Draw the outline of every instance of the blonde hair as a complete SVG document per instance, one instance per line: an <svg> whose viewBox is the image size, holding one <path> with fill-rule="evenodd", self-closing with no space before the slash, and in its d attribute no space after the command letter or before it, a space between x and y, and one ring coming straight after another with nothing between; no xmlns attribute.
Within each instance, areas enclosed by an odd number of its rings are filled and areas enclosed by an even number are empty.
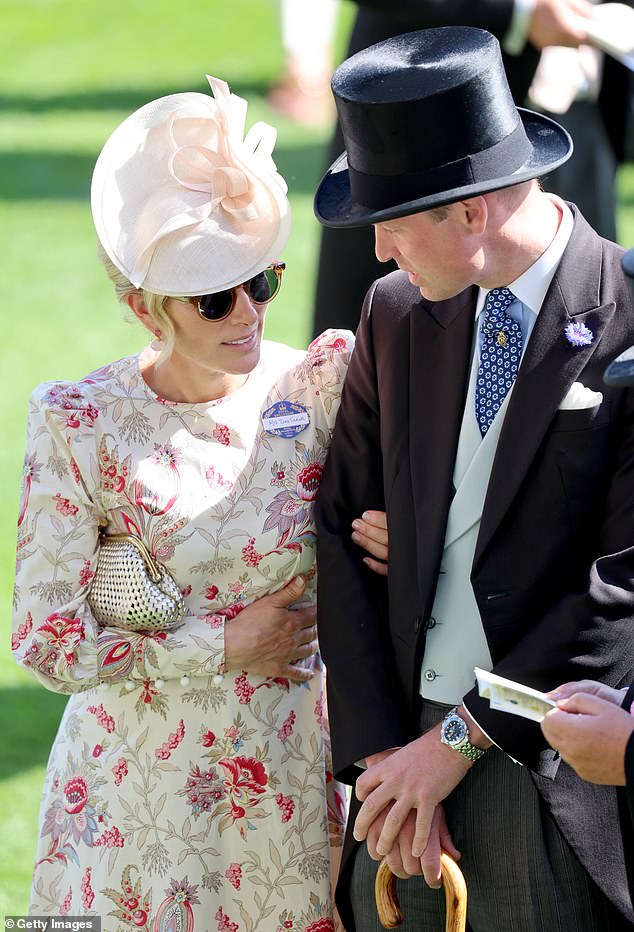
<svg viewBox="0 0 634 932"><path fill-rule="evenodd" d="M175 333L173 322L164 306L166 297L135 287L114 264L99 242L97 248L97 254L114 288L118 302L124 304L129 295L136 294L141 295L151 321L161 332L161 339L162 347L157 362L163 361L170 355L174 345Z"/></svg>

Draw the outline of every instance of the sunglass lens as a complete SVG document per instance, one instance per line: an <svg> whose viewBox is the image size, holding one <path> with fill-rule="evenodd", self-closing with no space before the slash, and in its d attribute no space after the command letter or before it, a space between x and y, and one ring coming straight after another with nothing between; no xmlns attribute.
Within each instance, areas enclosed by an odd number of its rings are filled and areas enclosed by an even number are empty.
<svg viewBox="0 0 634 932"><path fill-rule="evenodd" d="M262 304L270 300L272 296L276 293L278 285L277 277L273 269L266 269L251 279L248 288L250 296L255 303Z"/></svg>
<svg viewBox="0 0 634 932"><path fill-rule="evenodd" d="M202 317L209 321L218 321L228 316L234 305L234 292L241 286L237 286L233 289L226 290L202 296L199 301L199 311ZM279 278L274 269L266 269L252 278L244 286L254 304L264 304L271 300L277 293L280 283Z"/></svg>
<svg viewBox="0 0 634 932"><path fill-rule="evenodd" d="M207 321L215 321L223 319L230 311L232 304L232 292L228 290L218 292L202 296L200 300L200 313Z"/></svg>

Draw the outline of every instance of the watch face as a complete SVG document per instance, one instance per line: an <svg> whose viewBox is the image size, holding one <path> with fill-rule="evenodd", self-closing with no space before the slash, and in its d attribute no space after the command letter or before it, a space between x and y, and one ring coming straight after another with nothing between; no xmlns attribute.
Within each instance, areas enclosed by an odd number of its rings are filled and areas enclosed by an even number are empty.
<svg viewBox="0 0 634 932"><path fill-rule="evenodd" d="M467 727L464 721L459 716L455 715L447 719L443 724L442 733L446 742L451 745L455 745L461 742L467 736Z"/></svg>

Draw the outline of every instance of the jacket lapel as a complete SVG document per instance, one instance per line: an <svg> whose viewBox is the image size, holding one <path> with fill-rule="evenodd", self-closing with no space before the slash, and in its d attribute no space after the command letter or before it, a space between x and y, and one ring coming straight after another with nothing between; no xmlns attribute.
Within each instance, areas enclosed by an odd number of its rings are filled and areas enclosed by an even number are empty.
<svg viewBox="0 0 634 932"><path fill-rule="evenodd" d="M425 301L413 307L411 315L409 424L410 430L410 462L417 533L418 571L421 596L425 605L432 594L442 552L448 510L452 495L452 476L468 378L471 351L476 289L472 287L451 300L428 305ZM422 366L421 360L433 361Z"/></svg>
<svg viewBox="0 0 634 932"><path fill-rule="evenodd" d="M539 314L518 374L499 441L486 497L474 563L475 568L517 493L541 442L561 402L590 359L614 313L615 303L599 306L601 256L600 239L577 213L573 232ZM575 347L565 338L565 327L572 322L585 324L595 336L590 346Z"/></svg>

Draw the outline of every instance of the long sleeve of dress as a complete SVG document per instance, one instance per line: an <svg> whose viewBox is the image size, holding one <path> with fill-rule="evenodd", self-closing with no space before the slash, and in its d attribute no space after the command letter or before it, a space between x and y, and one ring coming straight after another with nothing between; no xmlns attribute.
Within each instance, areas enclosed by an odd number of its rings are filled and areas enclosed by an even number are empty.
<svg viewBox="0 0 634 932"><path fill-rule="evenodd" d="M18 524L17 568L14 601L12 647L16 661L35 676L47 689L66 694L92 688L100 682L124 680L143 681L148 689L152 680L222 672L224 659L224 619L221 614L187 615L175 631L137 634L110 627L100 628L85 601L97 561L99 527L108 520L98 496L100 469L95 430L99 412L82 393L81 388L46 384L36 389L30 400L26 454Z"/></svg>

